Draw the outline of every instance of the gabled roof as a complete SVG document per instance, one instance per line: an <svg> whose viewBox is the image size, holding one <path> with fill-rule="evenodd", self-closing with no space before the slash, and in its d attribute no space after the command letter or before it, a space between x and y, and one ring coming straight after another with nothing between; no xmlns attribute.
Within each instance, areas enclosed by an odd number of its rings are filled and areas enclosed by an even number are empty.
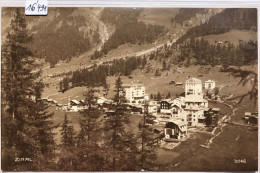
<svg viewBox="0 0 260 173"><path fill-rule="evenodd" d="M76 104L80 104L80 102L76 100L72 100L70 101Z"/></svg>
<svg viewBox="0 0 260 173"><path fill-rule="evenodd" d="M187 80L186 79L186 83L202 83L200 79L193 77Z"/></svg>
<svg viewBox="0 0 260 173"><path fill-rule="evenodd" d="M172 105L171 106L171 107L175 107L179 108L181 107L175 104L174 104Z"/></svg>
<svg viewBox="0 0 260 173"><path fill-rule="evenodd" d="M205 83L208 82L206 83L211 82L216 82L213 80L208 80L206 81L205 82Z"/></svg>
<svg viewBox="0 0 260 173"><path fill-rule="evenodd" d="M161 100L161 102L166 102L170 103L174 102L170 99L163 99L165 100Z"/></svg>
<svg viewBox="0 0 260 173"><path fill-rule="evenodd" d="M131 84L122 84L123 89L124 88L137 87L143 87L145 86L141 83L135 83Z"/></svg>
<svg viewBox="0 0 260 173"><path fill-rule="evenodd" d="M174 128L175 126L179 126L178 127L181 131L185 131L186 130L180 127L181 126L186 125L186 123L182 121L178 120L174 121L170 121L166 123L165 128Z"/></svg>

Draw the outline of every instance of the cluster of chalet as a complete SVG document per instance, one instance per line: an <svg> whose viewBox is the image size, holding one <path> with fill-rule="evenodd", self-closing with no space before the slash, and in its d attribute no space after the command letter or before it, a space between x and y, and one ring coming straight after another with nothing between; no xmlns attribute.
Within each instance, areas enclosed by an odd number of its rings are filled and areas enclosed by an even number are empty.
<svg viewBox="0 0 260 173"><path fill-rule="evenodd" d="M211 90L215 88L215 81L211 80L207 80L203 85L201 80L193 77L186 80L185 85L185 96L173 99L166 99L159 102L151 100L148 103L148 113L156 116L157 118L157 122L163 121L165 125L164 133L166 138L171 139L171 138L180 139L187 137L187 126L204 126L206 117L210 112L219 112L219 108L211 109L208 108L208 101L203 98L203 88ZM120 93L125 96L128 105L127 109L131 112L135 112L142 113L144 110L144 102L149 100L149 96L145 92L145 85L138 83L130 83L132 84L123 85L123 91ZM65 111L69 111L76 112L87 108L87 107L83 100L70 100L68 104L62 105L50 99L45 100L52 106L56 106L56 108ZM105 110L106 114L113 114L113 107L115 104L113 101L103 97L101 97L96 100L98 106L100 106ZM157 117L165 116L167 117L166 121Z"/></svg>
<svg viewBox="0 0 260 173"><path fill-rule="evenodd" d="M42 98L42 101L46 102L49 106L55 106L57 110L68 111L73 112L77 112L79 111L87 108L85 102L84 104L84 100L79 100L81 101L75 100L70 100L68 104L63 104L65 105L57 103L58 102L52 99L46 98Z"/></svg>
<svg viewBox="0 0 260 173"><path fill-rule="evenodd" d="M145 92L145 87L143 84L139 83L130 83L132 84L128 84L122 85L123 89L122 93L125 97L129 106L128 108L130 112L137 112L142 113L143 111L143 105L144 101L149 99L149 97ZM87 107L83 100L75 100L77 99L70 100L68 104L58 104L55 100L46 98L41 99L49 104L49 106L56 106L56 109L59 110L71 112L77 112L82 110L87 109ZM97 106L102 106L100 107L105 108L106 112L110 113L113 108L114 105L115 107L115 103L110 99L108 99L104 97L100 97L96 100ZM155 111L157 112L157 107Z"/></svg>
<svg viewBox="0 0 260 173"><path fill-rule="evenodd" d="M173 100L168 99L166 100L162 100L160 104L160 114L166 114L170 116L169 120L166 124L165 129L165 138L175 138L180 139L186 137L187 133L187 126L204 126L205 124L206 115L212 110L208 108L208 101L203 98L203 85L201 80L196 78L191 78L186 80L185 87L185 97L180 97ZM204 89L211 89L215 88L215 81L209 80L205 82ZM217 112L220 109L215 108Z"/></svg>

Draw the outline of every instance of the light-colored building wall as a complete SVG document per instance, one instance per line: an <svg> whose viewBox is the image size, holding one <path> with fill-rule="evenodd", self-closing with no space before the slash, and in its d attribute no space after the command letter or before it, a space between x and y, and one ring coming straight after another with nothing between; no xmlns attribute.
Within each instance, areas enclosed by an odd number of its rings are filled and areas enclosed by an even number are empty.
<svg viewBox="0 0 260 173"><path fill-rule="evenodd" d="M191 78L187 80L186 79L185 88L185 97L188 98L203 98L202 87L202 83L200 79L195 78Z"/></svg>
<svg viewBox="0 0 260 173"><path fill-rule="evenodd" d="M175 107L173 107L172 110L171 115L171 119L174 120L179 120L185 122L187 122L187 118L186 113L183 108L182 110L181 108L179 109Z"/></svg>
<svg viewBox="0 0 260 173"><path fill-rule="evenodd" d="M208 107L208 101L204 99L200 99L196 100L195 98L195 100L187 99L185 103L185 107L202 107L203 108Z"/></svg>
<svg viewBox="0 0 260 173"><path fill-rule="evenodd" d="M135 101L136 103L143 102L145 97L145 86L144 86L141 84L130 84L132 85L127 85L123 86L125 94L125 96L128 102L133 103Z"/></svg>
<svg viewBox="0 0 260 173"><path fill-rule="evenodd" d="M70 110L74 112L78 112L79 108L78 110L78 106L71 106Z"/></svg>
<svg viewBox="0 0 260 173"><path fill-rule="evenodd" d="M200 118L201 120L205 119L204 117L204 113L203 109L199 109L193 108L195 109L185 109L186 114L187 118L187 122L188 126L203 126L204 124L205 123L200 123L199 120Z"/></svg>
<svg viewBox="0 0 260 173"><path fill-rule="evenodd" d="M216 83L215 85L215 81L212 80L209 80L205 81L205 89L214 89L216 86L215 87Z"/></svg>
<svg viewBox="0 0 260 173"><path fill-rule="evenodd" d="M165 114L169 114L170 115L172 111L171 109L162 109L161 108L160 113Z"/></svg>

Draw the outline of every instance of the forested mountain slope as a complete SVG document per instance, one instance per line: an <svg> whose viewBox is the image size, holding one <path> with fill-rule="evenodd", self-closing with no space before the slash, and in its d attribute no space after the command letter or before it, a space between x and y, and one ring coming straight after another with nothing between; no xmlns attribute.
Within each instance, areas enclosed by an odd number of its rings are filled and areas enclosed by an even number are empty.
<svg viewBox="0 0 260 173"><path fill-rule="evenodd" d="M185 34L177 40L177 43L181 43L187 39L186 38L203 36L213 34L221 34L229 31L233 29L243 30L244 29L248 29L257 30L257 17L256 19L257 13L257 9L250 9L244 8L246 9L227 8L229 9L224 9L222 12L215 15L211 17L208 21L203 24L199 25L188 30L186 34Z"/></svg>
<svg viewBox="0 0 260 173"><path fill-rule="evenodd" d="M95 14L91 8L84 8L84 11L78 12L80 8L49 8L48 16L26 16L26 20L28 24L28 29L32 31L33 41L30 47L32 51L37 58L45 58L46 62L50 62L52 68L59 60L66 61L70 61L72 57L76 56L85 52L89 50L101 42L100 35L100 27ZM7 23L12 17L13 12L12 8L3 8L2 17ZM4 31L8 31L8 24L4 27ZM4 36L4 33L1 35Z"/></svg>
<svg viewBox="0 0 260 173"><path fill-rule="evenodd" d="M102 57L104 53L105 54L106 54L113 49L115 49L119 46L126 43L133 44L138 44L151 43L155 41L158 37L164 35L166 32L164 26L158 25L145 24L144 22L138 21L138 17L141 12L144 9L138 8L140 9L132 8L105 8L102 12L101 16L101 20L107 23L111 24L115 26L115 31L111 36L104 44L101 50L100 51L96 51L92 57L92 59L96 59Z"/></svg>

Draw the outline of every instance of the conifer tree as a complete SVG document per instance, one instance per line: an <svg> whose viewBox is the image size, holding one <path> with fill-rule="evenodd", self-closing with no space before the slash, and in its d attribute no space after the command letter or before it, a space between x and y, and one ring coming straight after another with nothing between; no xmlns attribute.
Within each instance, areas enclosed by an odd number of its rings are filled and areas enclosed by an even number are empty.
<svg viewBox="0 0 260 173"><path fill-rule="evenodd" d="M83 117L80 121L80 131L77 137L78 142L77 143L77 147L75 156L75 160L77 160L77 170L84 171L103 171L108 170L107 166L108 164L105 158L107 157L106 155L101 148L100 144L104 143L102 136L102 127L103 126L98 123L98 118L100 117L100 113L98 109L94 106L96 103L96 99L94 95L94 91L91 87L85 94L84 92L85 99L84 101L87 107L88 108L84 110L80 113L84 116Z"/></svg>
<svg viewBox="0 0 260 173"><path fill-rule="evenodd" d="M156 161L155 147L153 144L153 136L152 129L148 128L150 127L146 125L147 118L149 118L148 105L149 107L148 102L145 102L144 105L144 109L143 118L139 125L139 129L140 133L139 136L141 144L141 148L140 153L139 162L138 162L141 168L141 169L146 170L153 170L153 169L156 165L155 161Z"/></svg>
<svg viewBox="0 0 260 173"><path fill-rule="evenodd" d="M61 136L62 136L61 138L62 146L67 147L71 147L75 146L75 132L73 126L69 125L70 121L67 118L67 114L65 114L64 117L64 121L61 126Z"/></svg>
<svg viewBox="0 0 260 173"><path fill-rule="evenodd" d="M110 86L109 85L106 80L105 78L104 87L103 85L104 89L104 96L106 97L108 94Z"/></svg>
<svg viewBox="0 0 260 173"><path fill-rule="evenodd" d="M150 99L153 100L154 98L153 99L153 94L150 94Z"/></svg>
<svg viewBox="0 0 260 173"><path fill-rule="evenodd" d="M162 65L162 69L165 70L167 69L167 65L165 60L164 60Z"/></svg>
<svg viewBox="0 0 260 173"><path fill-rule="evenodd" d="M122 82L120 77L118 77L117 81L116 79L114 101L115 103L114 114L109 117L105 123L104 132L105 137L106 141L107 151L111 152L111 159L110 161L112 170L114 171L131 170L135 170L135 160L136 162L134 151L136 151L136 144L133 135L125 130L125 126L129 124L129 120L127 115L125 113L125 98L123 94Z"/></svg>
<svg viewBox="0 0 260 173"><path fill-rule="evenodd" d="M70 121L67 118L67 114L64 115L64 120L61 126L61 145L61 150L59 156L59 160L58 165L60 170L66 171L70 171L74 170L75 161L74 157L75 151L75 132L73 126L69 125Z"/></svg>
<svg viewBox="0 0 260 173"><path fill-rule="evenodd" d="M87 108L80 113L83 115L84 119L81 120L81 129L82 141L88 140L86 141L89 143L94 143L97 135L98 123L97 125L96 121L100 114L96 107L92 107L95 105L96 101L96 97L94 96L94 92L92 88L85 93L84 94L85 98L84 103L86 104Z"/></svg>
<svg viewBox="0 0 260 173"><path fill-rule="evenodd" d="M156 96L158 102L159 101L163 98L162 97L160 93L159 91L157 94L157 98Z"/></svg>
<svg viewBox="0 0 260 173"><path fill-rule="evenodd" d="M62 91L63 89L63 81L62 79L59 83L59 91Z"/></svg>
<svg viewBox="0 0 260 173"><path fill-rule="evenodd" d="M169 91L166 97L166 99L172 98L171 97L171 93Z"/></svg>
<svg viewBox="0 0 260 173"><path fill-rule="evenodd" d="M3 99L5 104L5 108L2 111L3 124L8 125L7 129L3 131L2 140L6 144L2 149L3 170L25 170L29 171L38 170L47 170L51 169L50 163L48 166L46 165L52 161L49 158L53 156L54 146L52 128L49 119L52 115L47 113L45 104L40 101L42 91L44 86L41 80L39 80L40 72L32 72L35 60L27 45L32 41L32 37L26 27L26 23L24 15L20 11L19 9L16 9L14 17L11 22L11 28L3 45L2 56L2 75ZM31 163L25 162L14 162L15 159L15 158L24 157L32 159ZM12 162L6 162L10 158ZM43 159L48 156L48 159Z"/></svg>

